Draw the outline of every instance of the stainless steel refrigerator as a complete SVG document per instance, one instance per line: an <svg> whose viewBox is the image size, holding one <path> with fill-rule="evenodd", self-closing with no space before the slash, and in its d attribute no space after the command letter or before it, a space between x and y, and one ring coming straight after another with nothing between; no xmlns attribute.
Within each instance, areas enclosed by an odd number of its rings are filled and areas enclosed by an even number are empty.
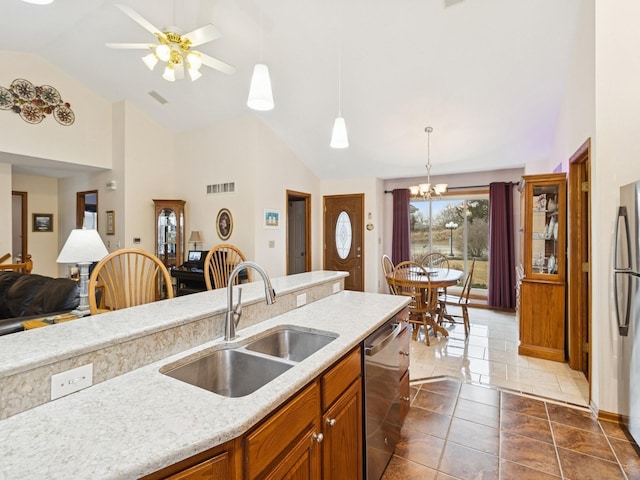
<svg viewBox="0 0 640 480"><path fill-rule="evenodd" d="M636 441L640 444L640 274L640 182L622 186L620 190L620 203L615 234L614 269L613 284L618 331L621 345L618 382L619 408L627 428Z"/></svg>

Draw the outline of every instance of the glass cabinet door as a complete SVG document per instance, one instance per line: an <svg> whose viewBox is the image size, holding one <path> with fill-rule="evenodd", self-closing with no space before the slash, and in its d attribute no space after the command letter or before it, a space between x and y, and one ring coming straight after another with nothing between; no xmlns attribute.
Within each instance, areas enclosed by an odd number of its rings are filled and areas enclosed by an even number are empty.
<svg viewBox="0 0 640 480"><path fill-rule="evenodd" d="M184 206L186 202L182 200L154 200L155 205L156 227L156 237L155 254L168 268L181 265L183 261L185 243L184 232Z"/></svg>
<svg viewBox="0 0 640 480"><path fill-rule="evenodd" d="M557 261L558 253L558 235L559 231L558 214L558 202L559 186L533 186L532 211L532 237L531 241L532 245L531 260L532 271L536 273L556 274L558 270L558 265Z"/></svg>
<svg viewBox="0 0 640 480"><path fill-rule="evenodd" d="M566 186L566 178L564 174L549 174L545 175L537 175L525 176L526 186L524 202L525 221L524 238L524 257L525 276L532 278L537 278L541 280L560 281L564 279L565 258Z"/></svg>

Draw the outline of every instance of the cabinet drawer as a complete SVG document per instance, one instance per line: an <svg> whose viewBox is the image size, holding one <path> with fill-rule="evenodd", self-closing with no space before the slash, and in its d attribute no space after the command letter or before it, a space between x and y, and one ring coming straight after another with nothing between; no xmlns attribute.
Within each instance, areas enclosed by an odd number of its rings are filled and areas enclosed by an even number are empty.
<svg viewBox="0 0 640 480"><path fill-rule="evenodd" d="M341 360L325 374L321 377L322 387L322 407L324 412L348 387L351 383L361 375L361 349L358 347Z"/></svg>
<svg viewBox="0 0 640 480"><path fill-rule="evenodd" d="M245 478L254 479L283 452L287 451L290 444L313 423L317 423L320 415L320 389L316 381L282 407L275 413L267 419L254 431L246 436L245 453Z"/></svg>

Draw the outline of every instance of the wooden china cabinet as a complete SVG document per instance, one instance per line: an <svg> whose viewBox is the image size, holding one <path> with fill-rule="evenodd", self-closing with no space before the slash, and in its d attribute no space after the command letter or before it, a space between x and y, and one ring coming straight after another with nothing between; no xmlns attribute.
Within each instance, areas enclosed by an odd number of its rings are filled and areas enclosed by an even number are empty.
<svg viewBox="0 0 640 480"><path fill-rule="evenodd" d="M155 254L164 264L168 268L181 265L184 260L184 250L185 246L184 229L184 212L186 200L154 200L155 210L156 239L155 240Z"/></svg>
<svg viewBox="0 0 640 480"><path fill-rule="evenodd" d="M566 174L554 174L528 175L523 177L524 187L521 193L522 219L522 244L524 275L520 289L519 331L520 337L518 354L563 362L565 361L565 327L566 323L565 306L566 272Z"/></svg>

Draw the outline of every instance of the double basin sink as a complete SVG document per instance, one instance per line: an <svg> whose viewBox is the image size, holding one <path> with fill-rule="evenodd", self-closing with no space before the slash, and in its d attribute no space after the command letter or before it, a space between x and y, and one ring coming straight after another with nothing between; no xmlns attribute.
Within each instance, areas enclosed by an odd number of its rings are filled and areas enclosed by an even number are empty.
<svg viewBox="0 0 640 480"><path fill-rule="evenodd" d="M197 358L179 366L168 365L162 368L160 372L176 379L226 397L242 397L252 393L325 346L338 337L330 332L312 332L291 327L284 327L237 347L218 349Z"/></svg>

